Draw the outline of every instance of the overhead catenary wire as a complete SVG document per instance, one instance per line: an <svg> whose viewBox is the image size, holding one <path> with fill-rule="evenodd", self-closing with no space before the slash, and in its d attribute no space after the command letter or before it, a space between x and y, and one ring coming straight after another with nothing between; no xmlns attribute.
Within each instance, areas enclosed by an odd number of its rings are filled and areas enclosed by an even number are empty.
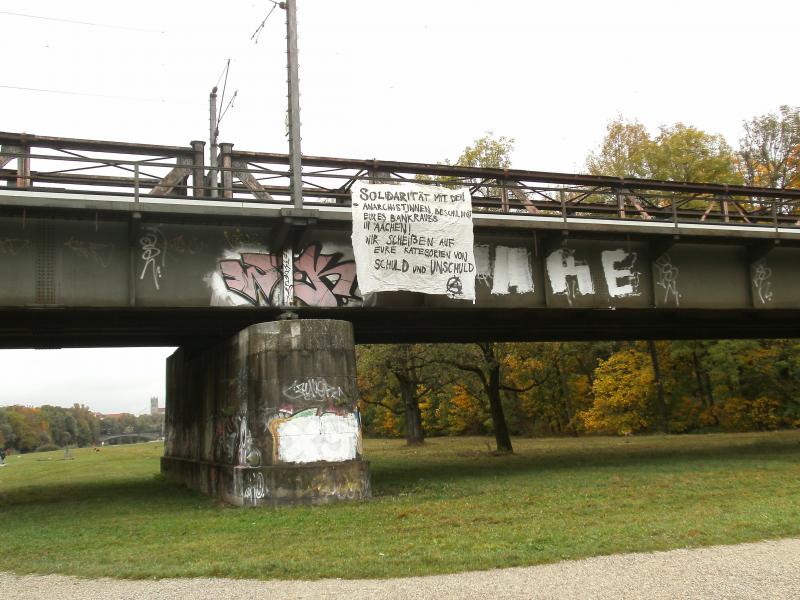
<svg viewBox="0 0 800 600"><path fill-rule="evenodd" d="M228 109L232 107L235 100L238 94L238 90L236 90L226 106L225 107L221 113L217 121L217 126L219 126L219 124L224 116L228 110Z"/></svg>
<svg viewBox="0 0 800 600"><path fill-rule="evenodd" d="M230 59L227 59L226 65L224 73L224 79L222 92L220 100L220 105L223 105L224 103L228 77L230 69ZM222 118L221 114L217 120L217 126L218 126Z"/></svg>
<svg viewBox="0 0 800 600"><path fill-rule="evenodd" d="M214 87L218 87L223 78L227 76L228 69L230 64L231 60L229 57L227 60L226 58L226 64L221 71L217 81Z"/></svg>
<svg viewBox="0 0 800 600"><path fill-rule="evenodd" d="M163 98L154 98L117 95L101 94L68 90L63 90L46 88L19 86L0 84L0 89L4 89L42 93L46 93L66 95L120 100L141 101L145 102L178 103L184 104L195 103L188 100L174 100Z"/></svg>
<svg viewBox="0 0 800 600"><path fill-rule="evenodd" d="M76 20L70 19L29 14L6 11L0 11L0 14L11 16L49 21L88 26L142 32L165 34L165 31L111 24Z"/></svg>
<svg viewBox="0 0 800 600"><path fill-rule="evenodd" d="M260 34L264 27L267 21L274 11L280 4L280 3L273 0L269 0L273 5L269 12L258 27L251 36L250 39L253 40L257 45L259 38Z"/></svg>

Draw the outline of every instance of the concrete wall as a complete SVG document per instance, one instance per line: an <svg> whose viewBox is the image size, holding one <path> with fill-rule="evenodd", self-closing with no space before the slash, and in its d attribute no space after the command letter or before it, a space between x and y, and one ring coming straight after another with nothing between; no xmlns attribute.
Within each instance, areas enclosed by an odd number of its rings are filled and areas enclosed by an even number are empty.
<svg viewBox="0 0 800 600"><path fill-rule="evenodd" d="M369 497L368 465L362 460L360 422L357 404L356 370L352 326L347 322L328 320L293 320L256 324L212 348L196 351L181 347L167 360L166 445L161 471L180 482L234 504L249 505L303 502L314 503Z"/></svg>

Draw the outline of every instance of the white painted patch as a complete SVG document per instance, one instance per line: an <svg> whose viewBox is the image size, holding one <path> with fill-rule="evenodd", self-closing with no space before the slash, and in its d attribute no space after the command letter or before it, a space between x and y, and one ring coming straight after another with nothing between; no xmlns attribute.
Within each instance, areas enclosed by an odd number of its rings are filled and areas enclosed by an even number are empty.
<svg viewBox="0 0 800 600"><path fill-rule="evenodd" d="M514 247L496 246L495 251L495 256L493 272L493 285L491 293L497 295L507 294L515 291L520 294L534 292L534 287L530 259L528 250L523 247Z"/></svg>
<svg viewBox="0 0 800 600"><path fill-rule="evenodd" d="M634 270L637 258L637 253L629 253L621 249L602 251L601 260L610 297L627 297L640 295L639 284L639 274Z"/></svg>
<svg viewBox="0 0 800 600"><path fill-rule="evenodd" d="M547 257L546 268L552 291L556 294L566 294L570 303L577 294L586 295L595 294L589 266L584 261L575 261L573 249L562 248L554 251ZM574 277L573 281L568 281L568 277Z"/></svg>
<svg viewBox="0 0 800 600"><path fill-rule="evenodd" d="M322 416L312 415L299 415L279 424L277 428L278 456L282 462L293 463L308 463L321 461L332 462L340 462L356 458L360 434L358 423L355 414L351 413L343 416L325 412Z"/></svg>
<svg viewBox="0 0 800 600"><path fill-rule="evenodd" d="M488 286L490 281L493 277L490 257L490 247L487 245L478 245L474 247L474 255L476 267L476 281L481 282Z"/></svg>

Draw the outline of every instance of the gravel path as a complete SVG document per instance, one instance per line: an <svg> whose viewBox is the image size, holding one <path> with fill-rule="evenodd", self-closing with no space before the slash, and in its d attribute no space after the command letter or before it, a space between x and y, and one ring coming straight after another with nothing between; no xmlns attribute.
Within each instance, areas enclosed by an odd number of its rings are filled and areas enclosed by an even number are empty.
<svg viewBox="0 0 800 600"><path fill-rule="evenodd" d="M365 599L479 599L493 598L556 599L674 599L683 598L744 599L759 598L800 599L800 538L775 541L653 553L613 555L539 566L464 573L450 575L378 580L263 581L218 579L168 579L153 581L101 579L91 580L60 576L18 576L0 572L0 596L5 599L45 600L78 599L224 599L285 598L308 599L332 598Z"/></svg>

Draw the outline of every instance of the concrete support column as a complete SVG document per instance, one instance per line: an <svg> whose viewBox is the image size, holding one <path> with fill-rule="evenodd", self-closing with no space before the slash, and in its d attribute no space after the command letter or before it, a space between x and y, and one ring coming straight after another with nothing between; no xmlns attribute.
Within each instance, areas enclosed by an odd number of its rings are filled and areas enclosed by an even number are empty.
<svg viewBox="0 0 800 600"><path fill-rule="evenodd" d="M318 504L341 500L359 500L370 496L369 464L362 460L360 420L358 411L354 344L351 323L331 320L288 320L252 325L225 342L199 352L180 348L167 360L166 445L160 468L166 476L233 505L248 506L288 504Z"/></svg>

